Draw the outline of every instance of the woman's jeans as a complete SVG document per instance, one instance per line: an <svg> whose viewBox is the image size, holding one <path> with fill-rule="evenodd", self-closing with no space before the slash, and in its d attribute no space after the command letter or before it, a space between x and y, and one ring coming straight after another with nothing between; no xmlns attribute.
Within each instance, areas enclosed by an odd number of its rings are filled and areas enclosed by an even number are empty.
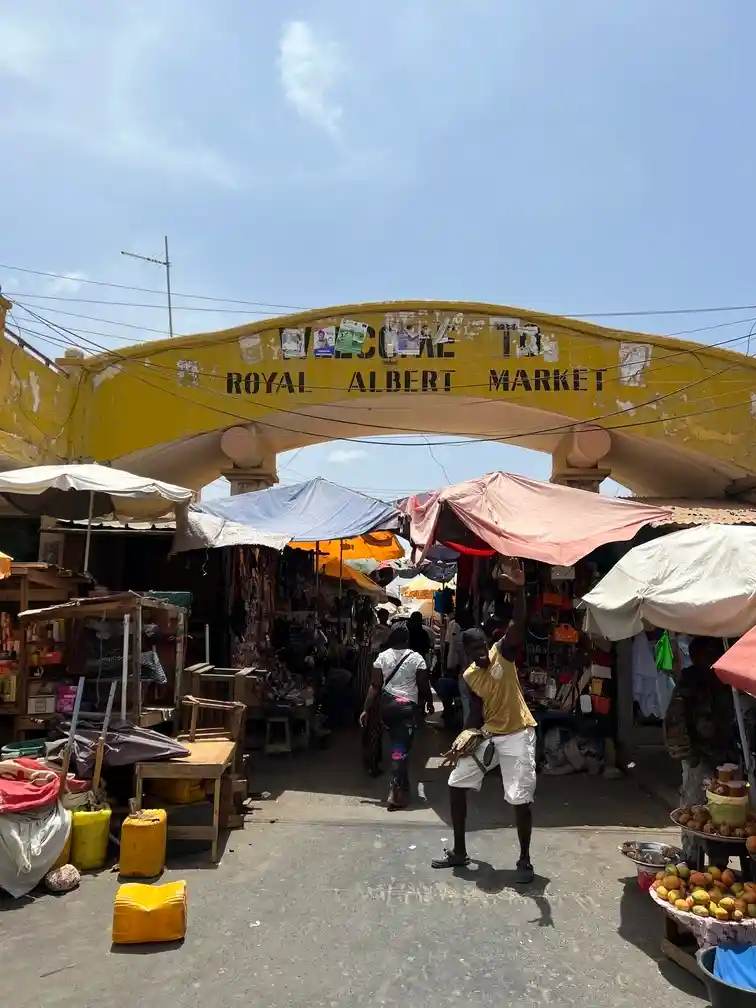
<svg viewBox="0 0 756 1008"><path fill-rule="evenodd" d="M392 771L391 787L405 790L409 790L409 774L408 761L416 727L416 704L401 700L389 694L384 693L381 699L381 716L390 738Z"/></svg>

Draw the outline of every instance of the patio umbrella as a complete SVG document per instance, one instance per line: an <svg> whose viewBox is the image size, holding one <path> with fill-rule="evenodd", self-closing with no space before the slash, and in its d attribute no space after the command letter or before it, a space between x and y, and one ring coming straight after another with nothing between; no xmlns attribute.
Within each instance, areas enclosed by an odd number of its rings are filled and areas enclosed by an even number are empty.
<svg viewBox="0 0 756 1008"><path fill-rule="evenodd" d="M630 638L644 629L644 621L660 628L689 634L722 637L737 637L756 625L756 527L708 524L666 535L631 549L593 589L584 596L583 602L588 611L585 629L613 640Z"/></svg>
<svg viewBox="0 0 756 1008"><path fill-rule="evenodd" d="M44 515L69 520L87 519L84 565L86 573L88 567L91 536L91 523L94 518L117 514L143 518L149 515L155 518L162 517L178 503L189 504L193 495L189 489L105 466L94 464L63 464L19 469L0 473L0 493L17 509L27 514L40 516Z"/></svg>

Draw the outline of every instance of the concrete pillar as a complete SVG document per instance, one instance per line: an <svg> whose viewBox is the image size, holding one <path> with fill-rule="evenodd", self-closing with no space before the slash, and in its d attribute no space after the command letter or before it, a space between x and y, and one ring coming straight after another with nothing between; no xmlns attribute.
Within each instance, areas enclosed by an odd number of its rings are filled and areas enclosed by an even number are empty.
<svg viewBox="0 0 756 1008"><path fill-rule="evenodd" d="M611 438L609 433L602 428L592 425L581 425L568 433L561 441L552 454L552 473L549 481L557 484L569 486L598 493L602 481L611 475L611 468L601 464L611 449Z"/></svg>
<svg viewBox="0 0 756 1008"><path fill-rule="evenodd" d="M241 494L267 488L276 484L278 481L275 471L271 472L264 468L252 467L248 468L234 467L221 473L229 481L231 495Z"/></svg>
<svg viewBox="0 0 756 1008"><path fill-rule="evenodd" d="M232 466L220 473L229 481L231 495L241 494L267 488L278 482L274 453L270 451L263 436L259 432L254 424L246 426L238 426L227 429L221 436L221 449L228 459L232 462Z"/></svg>

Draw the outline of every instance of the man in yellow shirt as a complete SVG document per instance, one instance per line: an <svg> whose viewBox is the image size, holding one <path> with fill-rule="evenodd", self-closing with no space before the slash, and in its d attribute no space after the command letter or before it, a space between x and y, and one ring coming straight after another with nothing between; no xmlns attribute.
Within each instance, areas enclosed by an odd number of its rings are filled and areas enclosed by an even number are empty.
<svg viewBox="0 0 756 1008"><path fill-rule="evenodd" d="M463 632L463 642L470 665L463 678L471 697L470 712L464 728L482 729L490 737L481 743L474 756L462 757L449 776L451 816L454 833L454 848L444 851L444 857L431 862L434 868L459 867L469 864L465 833L468 789L480 790L485 773L497 765L500 769L506 801L514 807L520 850L517 866L517 881L527 884L533 880L534 872L530 857L530 845L532 829L532 804L536 786L535 721L526 704L520 687L514 660L523 638L525 622L524 591L519 598L514 615L501 639L490 648L484 632L478 628Z"/></svg>

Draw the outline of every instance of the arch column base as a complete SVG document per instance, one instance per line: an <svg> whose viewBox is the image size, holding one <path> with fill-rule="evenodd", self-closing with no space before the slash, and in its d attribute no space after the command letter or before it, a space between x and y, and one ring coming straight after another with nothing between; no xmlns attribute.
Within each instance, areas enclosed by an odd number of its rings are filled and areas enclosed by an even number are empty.
<svg viewBox="0 0 756 1008"><path fill-rule="evenodd" d="M277 473L258 467L234 467L220 473L230 482L230 495L236 495L266 489L278 483Z"/></svg>
<svg viewBox="0 0 756 1008"><path fill-rule="evenodd" d="M550 482L591 492L599 493L602 481L611 476L611 468L595 468L579 469L568 467L562 467L553 469Z"/></svg>

